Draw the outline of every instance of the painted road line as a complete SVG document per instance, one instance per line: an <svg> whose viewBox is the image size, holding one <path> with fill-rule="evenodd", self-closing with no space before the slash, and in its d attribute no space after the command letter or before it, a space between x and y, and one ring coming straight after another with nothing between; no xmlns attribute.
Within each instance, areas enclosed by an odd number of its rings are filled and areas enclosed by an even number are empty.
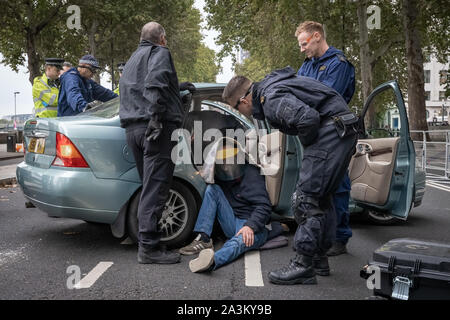
<svg viewBox="0 0 450 320"><path fill-rule="evenodd" d="M263 287L264 285L261 268L260 257L260 252L256 250L245 252L245 282L246 286L253 287Z"/></svg>
<svg viewBox="0 0 450 320"><path fill-rule="evenodd" d="M443 191L450 192L450 188L441 186L440 185L436 185L430 182L427 182L426 184L427 186L442 190Z"/></svg>
<svg viewBox="0 0 450 320"><path fill-rule="evenodd" d="M85 289L89 288L101 277L103 273L109 269L113 264L113 262L101 262L93 269L82 279L73 287L76 289Z"/></svg>
<svg viewBox="0 0 450 320"><path fill-rule="evenodd" d="M450 190L450 186L445 185L437 182L435 181L427 181L427 184L431 184L430 185L439 187Z"/></svg>

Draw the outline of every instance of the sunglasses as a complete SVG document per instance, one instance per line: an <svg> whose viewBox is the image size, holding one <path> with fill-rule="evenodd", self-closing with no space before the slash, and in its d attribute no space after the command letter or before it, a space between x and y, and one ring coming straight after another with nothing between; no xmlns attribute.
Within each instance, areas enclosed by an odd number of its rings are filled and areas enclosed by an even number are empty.
<svg viewBox="0 0 450 320"><path fill-rule="evenodd" d="M88 71L92 71L90 72L94 74L96 73L96 70L90 67L86 66L77 66L80 68L84 68L90 70Z"/></svg>
<svg viewBox="0 0 450 320"><path fill-rule="evenodd" d="M308 38L307 38L305 42L301 43L299 43L299 46L302 47L306 47L308 45L314 34L314 33Z"/></svg>
<svg viewBox="0 0 450 320"><path fill-rule="evenodd" d="M239 99L234 107L234 109L238 110L238 107L242 99L245 99L247 95L249 95L251 93L253 86L253 82L251 85L244 95L240 98Z"/></svg>

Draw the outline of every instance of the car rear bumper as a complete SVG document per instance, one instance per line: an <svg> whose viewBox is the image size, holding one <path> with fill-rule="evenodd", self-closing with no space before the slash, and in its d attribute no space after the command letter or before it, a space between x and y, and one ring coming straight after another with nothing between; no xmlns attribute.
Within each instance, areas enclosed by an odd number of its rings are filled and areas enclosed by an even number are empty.
<svg viewBox="0 0 450 320"><path fill-rule="evenodd" d="M16 171L17 181L21 188L26 198L30 200L34 205L51 216L64 217L111 224L114 222L121 207L132 195L139 185L131 182L113 179L100 179L96 178L90 169L66 168L52 167L45 169L31 166L22 161L17 167Z"/></svg>

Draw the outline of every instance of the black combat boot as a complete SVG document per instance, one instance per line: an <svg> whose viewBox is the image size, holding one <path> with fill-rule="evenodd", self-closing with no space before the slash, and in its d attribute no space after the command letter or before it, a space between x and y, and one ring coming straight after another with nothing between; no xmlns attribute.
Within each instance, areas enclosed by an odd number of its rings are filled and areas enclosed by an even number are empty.
<svg viewBox="0 0 450 320"><path fill-rule="evenodd" d="M317 275L324 276L329 276L330 274L330 269L328 261L328 256L325 254L318 254L313 257L313 266Z"/></svg>
<svg viewBox="0 0 450 320"><path fill-rule="evenodd" d="M151 247L139 244L138 253L138 262L141 264L172 264L180 262L180 254L171 252L164 249L166 248L158 247Z"/></svg>
<svg viewBox="0 0 450 320"><path fill-rule="evenodd" d="M272 283L285 285L302 284L317 284L316 274L313 265L313 258L309 256L301 255L297 254L295 258L291 259L289 265L286 266L278 270L273 271L268 274L268 278Z"/></svg>

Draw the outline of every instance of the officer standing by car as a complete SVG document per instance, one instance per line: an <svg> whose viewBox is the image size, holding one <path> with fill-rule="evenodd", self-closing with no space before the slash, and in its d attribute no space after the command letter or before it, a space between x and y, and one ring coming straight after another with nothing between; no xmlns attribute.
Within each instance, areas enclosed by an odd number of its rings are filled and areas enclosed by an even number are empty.
<svg viewBox="0 0 450 320"><path fill-rule="evenodd" d="M292 208L298 227L294 239L294 245L297 254L287 266L269 273L269 281L278 284L317 284L316 274L325 275L329 274L329 267L326 252L330 248L335 237L335 215L332 197L347 169L356 144L356 124L358 119L349 109L344 99L336 91L313 79L306 77L298 77L292 68L288 67L273 72L264 78L261 82L252 84L246 77L237 76L230 80L223 94L223 99L248 117L252 116L259 120L267 119L272 126L287 134L298 136L304 148L304 154Z"/></svg>
<svg viewBox="0 0 450 320"><path fill-rule="evenodd" d="M168 48L164 28L156 22L149 22L142 28L140 42L138 47L126 64L120 82L120 108L119 112L121 127L126 128L127 143L133 153L138 171L143 185L138 209L139 235L138 262L145 264L151 263L168 264L180 262L180 254L166 251L160 244L161 233L158 226L171 185L175 165L171 158L171 152L177 141L172 141L171 137L174 130L181 127L185 115L180 94L180 87L171 54ZM195 89L192 84L188 84L191 90Z"/></svg>
<svg viewBox="0 0 450 320"><path fill-rule="evenodd" d="M313 78L334 89L349 103L355 91L355 73L354 66L347 60L342 51L328 45L326 39L323 27L320 23L312 21L305 21L298 26L295 35L297 37L300 49L307 57L298 72L298 76L304 76ZM352 233L349 223L350 218L349 207L351 184L348 172L347 170L345 175L333 197L337 218L336 241L327 253L330 256L336 256L347 252L346 245Z"/></svg>
<svg viewBox="0 0 450 320"><path fill-rule="evenodd" d="M78 67L70 69L60 76L61 88L58 103L58 117L71 116L78 114L92 108L95 104L95 100L105 102L117 97L117 94L93 81L92 78L97 71L101 69L97 60L91 55L84 55L79 61Z"/></svg>
<svg viewBox="0 0 450 320"><path fill-rule="evenodd" d="M64 59L54 58L47 58L45 61L45 71L42 76L34 78L32 91L34 106L34 116L41 118L53 118L57 116L57 110L59 90L59 79L60 69L62 71Z"/></svg>

